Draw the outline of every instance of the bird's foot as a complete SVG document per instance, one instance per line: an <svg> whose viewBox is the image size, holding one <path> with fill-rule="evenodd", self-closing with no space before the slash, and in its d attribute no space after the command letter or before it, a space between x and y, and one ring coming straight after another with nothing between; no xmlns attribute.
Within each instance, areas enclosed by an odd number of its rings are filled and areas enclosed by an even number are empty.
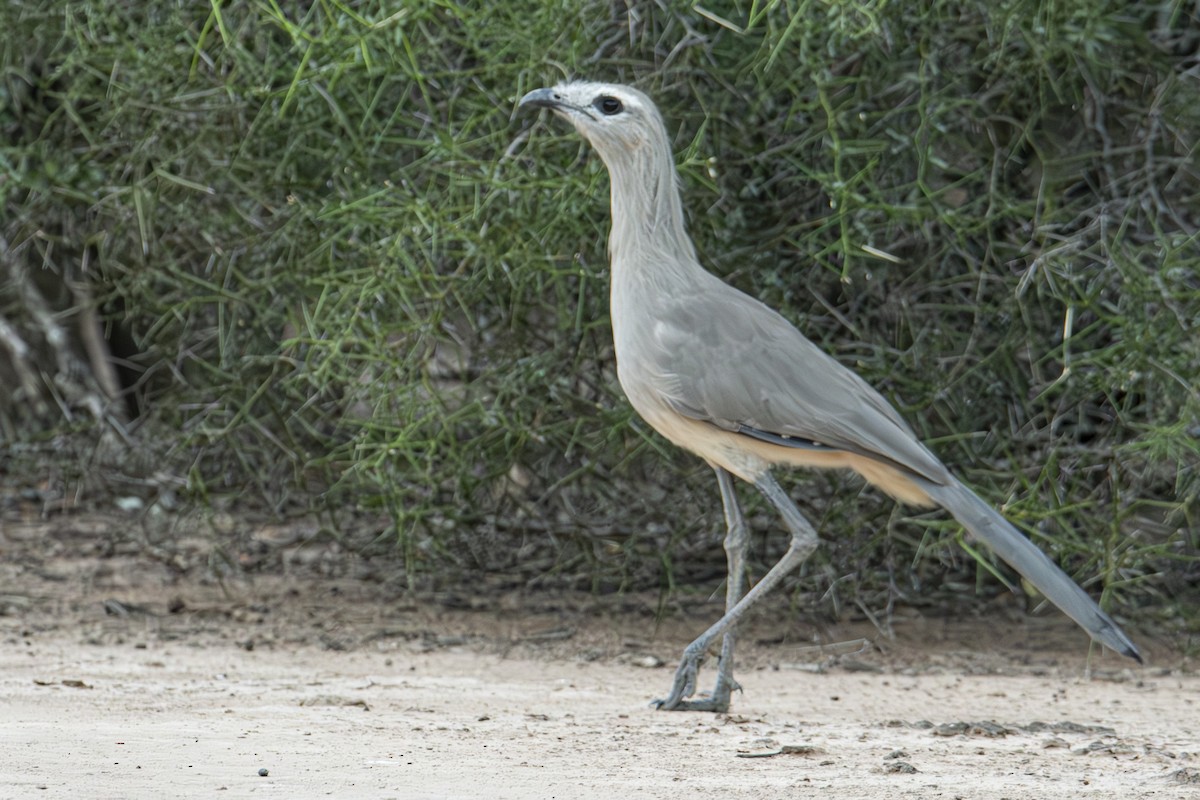
<svg viewBox="0 0 1200 800"><path fill-rule="evenodd" d="M729 710L732 691L742 691L741 686L723 670L719 673L713 691L706 696L694 699L690 699L694 693L699 667L703 659L703 650L693 652L693 648L689 647L685 651L677 670L671 692L666 698L652 701L652 705L659 710L716 712L720 714Z"/></svg>
<svg viewBox="0 0 1200 800"><path fill-rule="evenodd" d="M651 704L658 710L676 710L686 703L688 698L694 694L699 667L703 657L703 651L693 653L693 648L689 647L685 651L675 675L671 691L666 698L653 700Z"/></svg>
<svg viewBox="0 0 1200 800"><path fill-rule="evenodd" d="M721 713L729 712L731 697L731 689L726 686L722 688L715 688L711 694L693 699L684 699L677 701L674 705L669 707L665 705L666 701L655 701L658 705L659 710L690 711ZM735 688L741 689L735 683Z"/></svg>

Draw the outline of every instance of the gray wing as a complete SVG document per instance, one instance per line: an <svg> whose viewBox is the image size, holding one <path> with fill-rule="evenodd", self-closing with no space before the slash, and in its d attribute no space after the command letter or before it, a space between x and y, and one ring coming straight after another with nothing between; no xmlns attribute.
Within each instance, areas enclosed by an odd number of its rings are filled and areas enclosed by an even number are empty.
<svg viewBox="0 0 1200 800"><path fill-rule="evenodd" d="M811 442L890 462L934 482L943 483L949 479L945 467L916 438L906 423L882 396L859 377L813 344L783 317L765 305L711 276L714 283L699 287L696 293L673 297L660 305L646 350L664 399L685 416L710 422L728 430Z"/></svg>

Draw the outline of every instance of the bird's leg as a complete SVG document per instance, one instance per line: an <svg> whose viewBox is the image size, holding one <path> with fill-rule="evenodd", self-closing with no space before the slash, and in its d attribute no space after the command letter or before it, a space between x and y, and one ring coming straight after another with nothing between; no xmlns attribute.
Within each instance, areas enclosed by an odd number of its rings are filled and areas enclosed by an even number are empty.
<svg viewBox="0 0 1200 800"><path fill-rule="evenodd" d="M727 557L726 613L732 611L745 594L746 574L745 556L749 538L747 526L738 503L731 474L723 468L717 467L716 472L722 497L727 529L724 545ZM710 699L714 711L727 712L732 691L741 689L733 677L735 640L736 632L732 627L724 632L717 677Z"/></svg>
<svg viewBox="0 0 1200 800"><path fill-rule="evenodd" d="M757 600L770 591L790 572L802 563L815 549L819 541L816 531L769 473L764 473L756 481L756 486L778 510L791 534L791 541L788 549L776 565L719 620L702 634L686 648L676 673L672 690L668 697L654 703L660 710L724 710L705 707L704 701L686 701L694 692L698 664L717 637L731 630ZM732 681L732 640L727 640L729 645L730 667L729 681Z"/></svg>
<svg viewBox="0 0 1200 800"><path fill-rule="evenodd" d="M726 590L726 614L733 610L744 594L746 577L745 553L748 542L748 530L738 503L730 473L721 467L714 467L721 493L727 529L724 544L727 557L728 571ZM710 696L695 700L680 700L671 710L681 710L723 712L728 710L732 692L741 688L733 678L735 630L731 627L724 632L718 666L716 682ZM699 659L688 664L689 674L684 678L687 686L685 697L689 696L694 689L699 663Z"/></svg>

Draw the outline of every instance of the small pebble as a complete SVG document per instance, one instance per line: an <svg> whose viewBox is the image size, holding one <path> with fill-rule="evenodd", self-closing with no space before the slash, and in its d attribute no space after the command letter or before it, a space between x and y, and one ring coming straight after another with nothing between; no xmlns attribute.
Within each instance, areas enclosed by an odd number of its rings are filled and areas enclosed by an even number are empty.
<svg viewBox="0 0 1200 800"><path fill-rule="evenodd" d="M259 777L267 777L269 774L269 770L266 768L260 768L257 773Z"/></svg>
<svg viewBox="0 0 1200 800"><path fill-rule="evenodd" d="M919 772L914 766L906 762L900 761L895 761L885 765L884 770L889 773L912 774Z"/></svg>

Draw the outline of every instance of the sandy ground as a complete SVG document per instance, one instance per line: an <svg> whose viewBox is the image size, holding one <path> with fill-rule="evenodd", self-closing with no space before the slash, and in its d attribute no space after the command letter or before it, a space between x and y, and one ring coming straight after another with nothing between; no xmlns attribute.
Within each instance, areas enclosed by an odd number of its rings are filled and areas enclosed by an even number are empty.
<svg viewBox="0 0 1200 800"><path fill-rule="evenodd" d="M1059 619L1003 615L978 622L899 614L892 638L861 625L819 632L820 646L777 632L781 625L762 615L746 630L741 685L730 715L653 711L647 701L666 691L680 647L710 621L717 603L701 603L656 625L652 600L497 596L466 609L437 597L418 601L361 581L296 573L215 583L138 554L97 553L77 544L96 530L50 537L9 525L0 538L0 798L324 797L417 798L761 798L817 796L833 798L1200 798L1200 679L1170 644L1137 637L1150 650L1151 666L1138 668L1108 653L1087 663L1084 638Z"/></svg>

